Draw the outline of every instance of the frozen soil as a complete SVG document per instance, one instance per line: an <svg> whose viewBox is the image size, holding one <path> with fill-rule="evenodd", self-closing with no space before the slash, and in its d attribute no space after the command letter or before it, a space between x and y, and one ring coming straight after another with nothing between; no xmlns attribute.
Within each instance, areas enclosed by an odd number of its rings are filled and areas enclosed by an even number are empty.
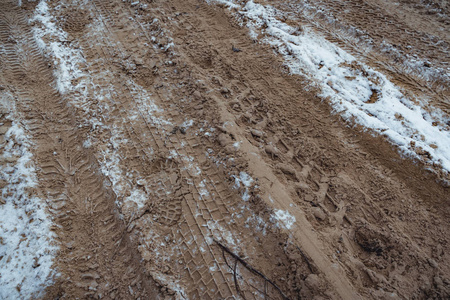
<svg viewBox="0 0 450 300"><path fill-rule="evenodd" d="M1 211L17 214L18 218L0 216L0 298L87 299L447 299L450 294L449 175L424 149L412 160L382 135L375 134L338 113L307 74L293 72L280 49L260 38L270 23L249 27L250 17L239 11L251 1L155 0L131 1L113 0L7 1L0 2L0 155ZM338 1L255 1L251 4L270 5L280 11L279 20L300 31L313 30L395 83L404 94L426 99L423 110L432 116L445 134L448 130L448 4L444 1L401 1L398 5L384 0Z"/></svg>

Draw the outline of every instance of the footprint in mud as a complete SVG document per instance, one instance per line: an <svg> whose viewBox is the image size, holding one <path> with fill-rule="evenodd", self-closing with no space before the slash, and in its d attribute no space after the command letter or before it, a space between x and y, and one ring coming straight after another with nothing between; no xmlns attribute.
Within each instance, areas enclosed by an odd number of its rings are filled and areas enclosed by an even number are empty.
<svg viewBox="0 0 450 300"><path fill-rule="evenodd" d="M374 253L378 256L383 256L388 254L391 250L395 248L390 238L385 234L381 232L372 226L370 225L365 225L360 227L355 230L355 242L365 251L370 253Z"/></svg>
<svg viewBox="0 0 450 300"><path fill-rule="evenodd" d="M143 208L140 209L139 218L148 213L152 215L152 219L161 224L168 226L173 225L177 223L182 213L181 204L183 197L183 186L186 186L182 182L178 163L174 160L161 157L161 158L154 160L150 169L151 174L143 177L136 182L137 187L143 190L147 196L147 200ZM125 205L123 209L128 210L129 215L135 208L132 203L129 205Z"/></svg>
<svg viewBox="0 0 450 300"><path fill-rule="evenodd" d="M81 9L77 8L73 8L64 16L63 23L63 29L68 33L73 36L82 35L85 28L89 23L90 22L86 12Z"/></svg>

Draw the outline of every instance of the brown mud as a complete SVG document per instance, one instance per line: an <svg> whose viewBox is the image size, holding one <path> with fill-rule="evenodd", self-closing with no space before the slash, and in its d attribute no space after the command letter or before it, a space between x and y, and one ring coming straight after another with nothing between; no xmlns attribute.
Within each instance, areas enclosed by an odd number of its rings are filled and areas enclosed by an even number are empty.
<svg viewBox="0 0 450 300"><path fill-rule="evenodd" d="M47 289L45 299L233 299L394 299L444 299L450 297L449 208L449 190L444 183L447 176L426 171L423 163L402 158L386 140L347 126L313 91L305 89L305 78L287 74L280 59L269 47L253 42L227 9L197 0L145 0L138 3L94 0L47 2L58 26L68 33L66 41L57 41L82 51L84 60L80 67L87 85L82 104L76 101L81 97L75 88L65 93L58 92L55 60L38 47L32 31L36 2L1 1L0 6L0 42L2 46L0 85L14 95L24 125L37 146L33 151L39 179L39 187L49 200L49 209L60 249L53 265L61 275ZM374 18L372 24L353 23L379 36L383 18ZM448 55L445 49L433 48L427 40L416 43L435 56ZM384 6L382 1L360 1L362 6L348 7L356 15L370 5ZM422 27L447 42L447 37L434 26ZM401 28L390 36L399 43L404 43ZM400 8L400 12L420 14L413 5ZM433 24L447 29L448 22L435 17ZM444 103L445 91L434 99ZM334 1L326 1L334 10ZM135 195L145 195L137 202Z"/></svg>

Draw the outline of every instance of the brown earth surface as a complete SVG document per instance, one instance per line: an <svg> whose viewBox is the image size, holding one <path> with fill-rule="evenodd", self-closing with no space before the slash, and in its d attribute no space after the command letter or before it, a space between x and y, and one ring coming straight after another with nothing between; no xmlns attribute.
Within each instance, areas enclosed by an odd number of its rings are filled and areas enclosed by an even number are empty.
<svg viewBox="0 0 450 300"><path fill-rule="evenodd" d="M269 47L252 41L227 8L200 0L144 0L137 3L126 1L48 1L57 26L68 33L66 40L55 41L82 52L84 61L78 63L83 76L71 82L67 93L58 89L57 61L39 47L32 33L38 21L32 19L38 2L1 0L0 11L0 92L12 94L23 124L36 145L33 151L41 193L47 196L59 249L53 265L59 275L47 289L44 299L344 299L450 299L450 221L450 195L447 174L427 171L424 163L403 158L385 139L346 125L307 85L305 78L287 73L282 61ZM309 2L332 10L342 27L353 26L369 33L375 48L385 40L411 55L415 51L434 65L449 64L449 7L447 1L401 1L398 6L383 0ZM354 47L324 18L309 19L298 15L290 22L311 23L331 40L363 56L408 91L425 94L448 113L448 82L440 76L432 87L414 73L398 68L401 63L385 53L376 55ZM295 1L257 1L287 10ZM83 92L74 87L83 82Z"/></svg>

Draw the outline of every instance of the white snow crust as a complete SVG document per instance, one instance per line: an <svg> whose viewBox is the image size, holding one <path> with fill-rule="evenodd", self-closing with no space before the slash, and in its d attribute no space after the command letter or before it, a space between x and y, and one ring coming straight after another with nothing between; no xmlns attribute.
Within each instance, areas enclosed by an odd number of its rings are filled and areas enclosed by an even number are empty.
<svg viewBox="0 0 450 300"><path fill-rule="evenodd" d="M443 113L436 108L432 114L423 109L425 100L416 98L410 99L383 74L359 61L349 53L308 28L304 28L300 31L279 20L282 13L269 5L263 5L248 1L241 6L238 1L214 0L206 0L211 3L221 3L237 10L236 17L242 21L242 25L249 28L251 37L272 46L275 52L283 56L285 62L292 74L299 74L311 80L312 84L321 90L320 96L331 104L335 112L341 114L343 118L354 124L359 124L375 133L381 134L398 147L400 152L410 157L423 159L427 162L441 167L446 172L450 172L450 132L444 127L438 124L445 124L450 121Z"/></svg>
<svg viewBox="0 0 450 300"><path fill-rule="evenodd" d="M32 155L29 150L32 145L22 126L14 120L12 125L5 134L6 142L0 146L0 159L7 162L0 165L0 180L5 182L6 186L1 189L1 197L6 204L0 205L0 299L27 299L40 297L45 287L52 283L55 272L52 268L53 260L57 250L53 232L50 230L52 223L46 211L46 203L32 193L32 189L38 184L32 159Z"/></svg>

